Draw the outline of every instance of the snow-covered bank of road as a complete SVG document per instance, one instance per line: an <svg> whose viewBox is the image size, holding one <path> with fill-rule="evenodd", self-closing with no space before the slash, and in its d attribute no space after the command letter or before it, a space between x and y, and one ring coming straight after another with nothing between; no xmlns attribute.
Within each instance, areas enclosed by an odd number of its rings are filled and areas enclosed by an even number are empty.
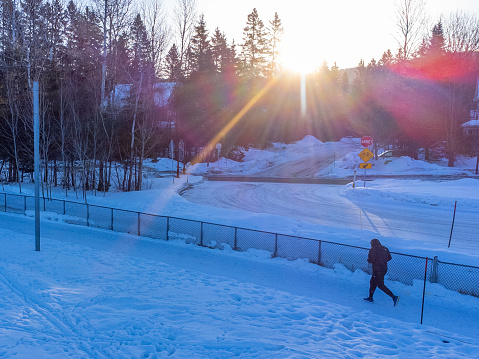
<svg viewBox="0 0 479 359"><path fill-rule="evenodd" d="M289 262L283 259L269 259L269 254L261 252L242 253L213 250L184 244L180 241L162 242L101 230L46 221L42 221L42 252L34 252L33 218L0 213L0 313L0 353L3 357L68 358L164 358L228 358L234 356L242 358L387 358L473 358L479 356L477 318L479 314L479 299L455 293L434 285L428 286L424 326L419 325L422 284L410 287L397 283L387 284L402 297L399 307L393 307L390 299L380 292L376 296L374 305L361 300L367 291L369 277L361 272L352 273L339 266L332 270L301 261Z"/></svg>

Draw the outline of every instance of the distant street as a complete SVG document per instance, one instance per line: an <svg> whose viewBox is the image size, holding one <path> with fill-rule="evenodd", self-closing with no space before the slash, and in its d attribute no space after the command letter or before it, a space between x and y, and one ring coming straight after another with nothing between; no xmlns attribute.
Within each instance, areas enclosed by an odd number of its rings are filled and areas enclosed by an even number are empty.
<svg viewBox="0 0 479 359"><path fill-rule="evenodd" d="M306 178L284 177L273 177L251 176L240 176L230 175L226 176L216 175L212 175L204 177L209 181L214 181L237 182L255 182L278 183L285 183L308 184L330 184L343 185L351 182L353 179L333 178Z"/></svg>

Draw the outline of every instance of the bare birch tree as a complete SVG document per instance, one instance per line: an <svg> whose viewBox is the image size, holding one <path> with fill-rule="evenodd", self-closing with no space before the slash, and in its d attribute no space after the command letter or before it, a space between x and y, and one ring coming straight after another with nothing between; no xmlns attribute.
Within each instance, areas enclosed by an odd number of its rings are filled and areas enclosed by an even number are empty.
<svg viewBox="0 0 479 359"><path fill-rule="evenodd" d="M478 60L477 55L479 48L479 17L474 14L469 14L463 11L457 11L444 18L443 24L445 43L445 49L448 55L454 59L455 67L452 71L448 71L458 77L458 80L448 82L446 87L447 95L447 110L445 114L445 125L448 147L448 165L452 167L454 165L455 157L460 141L460 124L468 117L469 111L468 104L473 94L471 90L476 81ZM471 79L469 82L465 79Z"/></svg>
<svg viewBox="0 0 479 359"><path fill-rule="evenodd" d="M162 64L168 47L170 42L170 30L167 22L166 15L161 3L157 1L145 4L145 10L143 16L150 43L152 61L155 67L155 74L159 77L162 72Z"/></svg>
<svg viewBox="0 0 479 359"><path fill-rule="evenodd" d="M101 88L101 100L105 99L107 72L107 56L113 49L114 44L122 32L126 30L131 22L131 15L130 11L132 0L95 0L96 11L100 18L103 36L102 51L102 65Z"/></svg>
<svg viewBox="0 0 479 359"><path fill-rule="evenodd" d="M399 55L401 60L407 60L412 58L418 49L424 37L424 35L427 30L427 19L425 11L425 0L395 0L396 26L398 33L395 37L399 50Z"/></svg>
<svg viewBox="0 0 479 359"><path fill-rule="evenodd" d="M454 53L466 53L470 54L479 50L479 17L475 14L470 14L463 11L457 11L444 18L443 23L444 35L446 42L446 51Z"/></svg>
<svg viewBox="0 0 479 359"><path fill-rule="evenodd" d="M177 49L178 47L180 58L180 68L185 71L186 56L190 41L193 32L197 14L196 11L197 5L196 0L177 0L176 7L174 11L174 24L175 34L177 38L178 44Z"/></svg>

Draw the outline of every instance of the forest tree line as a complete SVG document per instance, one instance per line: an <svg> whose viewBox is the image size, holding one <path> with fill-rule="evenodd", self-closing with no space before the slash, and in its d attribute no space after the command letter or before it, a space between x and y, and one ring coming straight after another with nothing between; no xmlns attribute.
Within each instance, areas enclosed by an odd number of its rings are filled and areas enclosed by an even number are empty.
<svg viewBox="0 0 479 359"><path fill-rule="evenodd" d="M2 180L21 183L25 174L33 170L33 120L32 81L40 83L41 150L43 182L51 186L107 191L114 180L123 191L141 190L144 159L168 155L168 146L172 139L176 146L176 159L180 140L184 143L184 162L206 160L218 142L222 143L222 156L241 160L241 148L249 145L266 146L273 141L290 142L311 134L324 141L339 139L344 136L372 135L377 144L429 148L438 143L445 143L451 166L458 153L472 151L472 146L462 136L460 124L468 120L478 74L479 22L475 16L460 12L438 20L426 34L413 25L423 15L420 0L397 0L398 47L394 54L388 49L378 61L373 59L366 65L362 59L352 73L324 63L315 72L305 77L281 69L278 50L284 30L277 12L264 24L255 8L246 18L242 43L229 42L225 33L218 28L211 32L203 15L199 14L194 0L177 0L173 15L168 17L159 2L151 2L138 11L131 0L98 0L85 8L72 0L65 4L58 0L6 0L1 3L0 49L0 173L6 174ZM175 83L169 106L158 108L157 83ZM115 101L119 85L128 84L128 95L119 107Z"/></svg>

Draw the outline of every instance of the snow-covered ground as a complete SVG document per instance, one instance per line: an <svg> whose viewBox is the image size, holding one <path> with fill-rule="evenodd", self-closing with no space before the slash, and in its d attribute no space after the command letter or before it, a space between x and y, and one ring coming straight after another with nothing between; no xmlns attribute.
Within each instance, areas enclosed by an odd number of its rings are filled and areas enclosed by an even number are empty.
<svg viewBox="0 0 479 359"><path fill-rule="evenodd" d="M479 315L479 299L446 290L438 285L428 285L425 300L424 324L420 326L422 285L420 281L409 287L393 281L387 284L401 297L400 305L393 307L391 299L382 293L377 293L373 304L362 301L367 292L369 277L362 271L350 272L338 265L334 270L301 261L289 262L283 259L271 259L268 253L253 251L243 253L208 249L186 244L180 240L164 242L101 230L49 221L42 221L42 251L34 252L33 218L0 213L1 238L0 265L1 314L0 319L0 357L9 358L302 358L478 358L479 354L477 319Z"/></svg>
<svg viewBox="0 0 479 359"><path fill-rule="evenodd" d="M42 251L34 252L33 217L0 213L0 304L0 356L7 358L227 358L235 356L249 358L479 358L479 299L447 290L436 284L427 284L423 325L419 325L423 285L420 280L410 287L397 282L386 283L402 299L396 308L387 296L377 292L374 305L361 300L367 293L369 277L362 271L350 272L338 264L335 269L327 269L301 260L290 262L260 251L237 252L196 247L177 240L166 242L62 223L62 216L45 214L42 221ZM324 144L309 137L292 145L277 145L268 151L248 150L243 163L222 160L209 165L197 164L188 168L189 176L148 179L151 189L140 193L111 193L89 197L88 202L119 208L318 238L365 246L374 235L394 251L438 257L461 263L478 265L479 252L475 239L479 237L474 225L479 220L479 182L474 176L475 159L461 158L456 168L450 169L442 163L433 165L403 157L388 163L376 162L370 174L458 175L471 177L450 181L434 181L382 179L343 186L265 183L222 183L203 181L200 175L209 172L234 174L319 177L323 176L348 177L360 161L357 155L362 148L356 139ZM341 222L337 211L325 223L305 215L322 201L314 198L327 198L326 207L335 209L334 202L349 202L351 217L345 209L341 217L350 218ZM455 200L458 204L458 216L451 248L447 248L450 228L435 242L429 232L450 223ZM407 217L393 223L388 211L396 209L400 212L412 211L409 225L416 231L401 231L396 227L408 222ZM333 159L325 165L316 161L313 172L303 169L315 154ZM171 169L171 160L164 159L148 165L160 171ZM226 196L230 194L223 204L205 199L216 193ZM445 217L444 224L417 219L423 215L427 218ZM196 186L181 197L178 193L187 183ZM3 186L4 193L19 193L16 186ZM290 206L276 212L272 210L283 205L285 197ZM33 194L32 186L24 185L23 193ZM305 164L301 166L286 166L288 162ZM76 196L70 191L68 199L75 200ZM54 197L65 197L60 190Z"/></svg>
<svg viewBox="0 0 479 359"><path fill-rule="evenodd" d="M358 177L362 179L365 170L359 168L359 164L363 162L358 155L364 148L360 143L360 138L344 138L338 142L323 142L311 136L306 136L303 140L290 144L275 143L272 147L262 150L251 148L245 151L244 162L236 162L222 158L218 161L210 164L200 163L191 166L188 172L199 175L219 173L224 174L257 175L271 175L285 177L305 177L352 178L356 169ZM409 157L393 158L383 158L369 161L373 165L372 169L366 171L369 176L404 176L425 175L448 176L473 175L475 171L476 158L458 156L453 168L447 167L447 159L443 158L433 163L429 163L422 160L415 160ZM301 167L297 168L299 162ZM164 159L165 162L170 160ZM383 151L379 150L379 154Z"/></svg>

